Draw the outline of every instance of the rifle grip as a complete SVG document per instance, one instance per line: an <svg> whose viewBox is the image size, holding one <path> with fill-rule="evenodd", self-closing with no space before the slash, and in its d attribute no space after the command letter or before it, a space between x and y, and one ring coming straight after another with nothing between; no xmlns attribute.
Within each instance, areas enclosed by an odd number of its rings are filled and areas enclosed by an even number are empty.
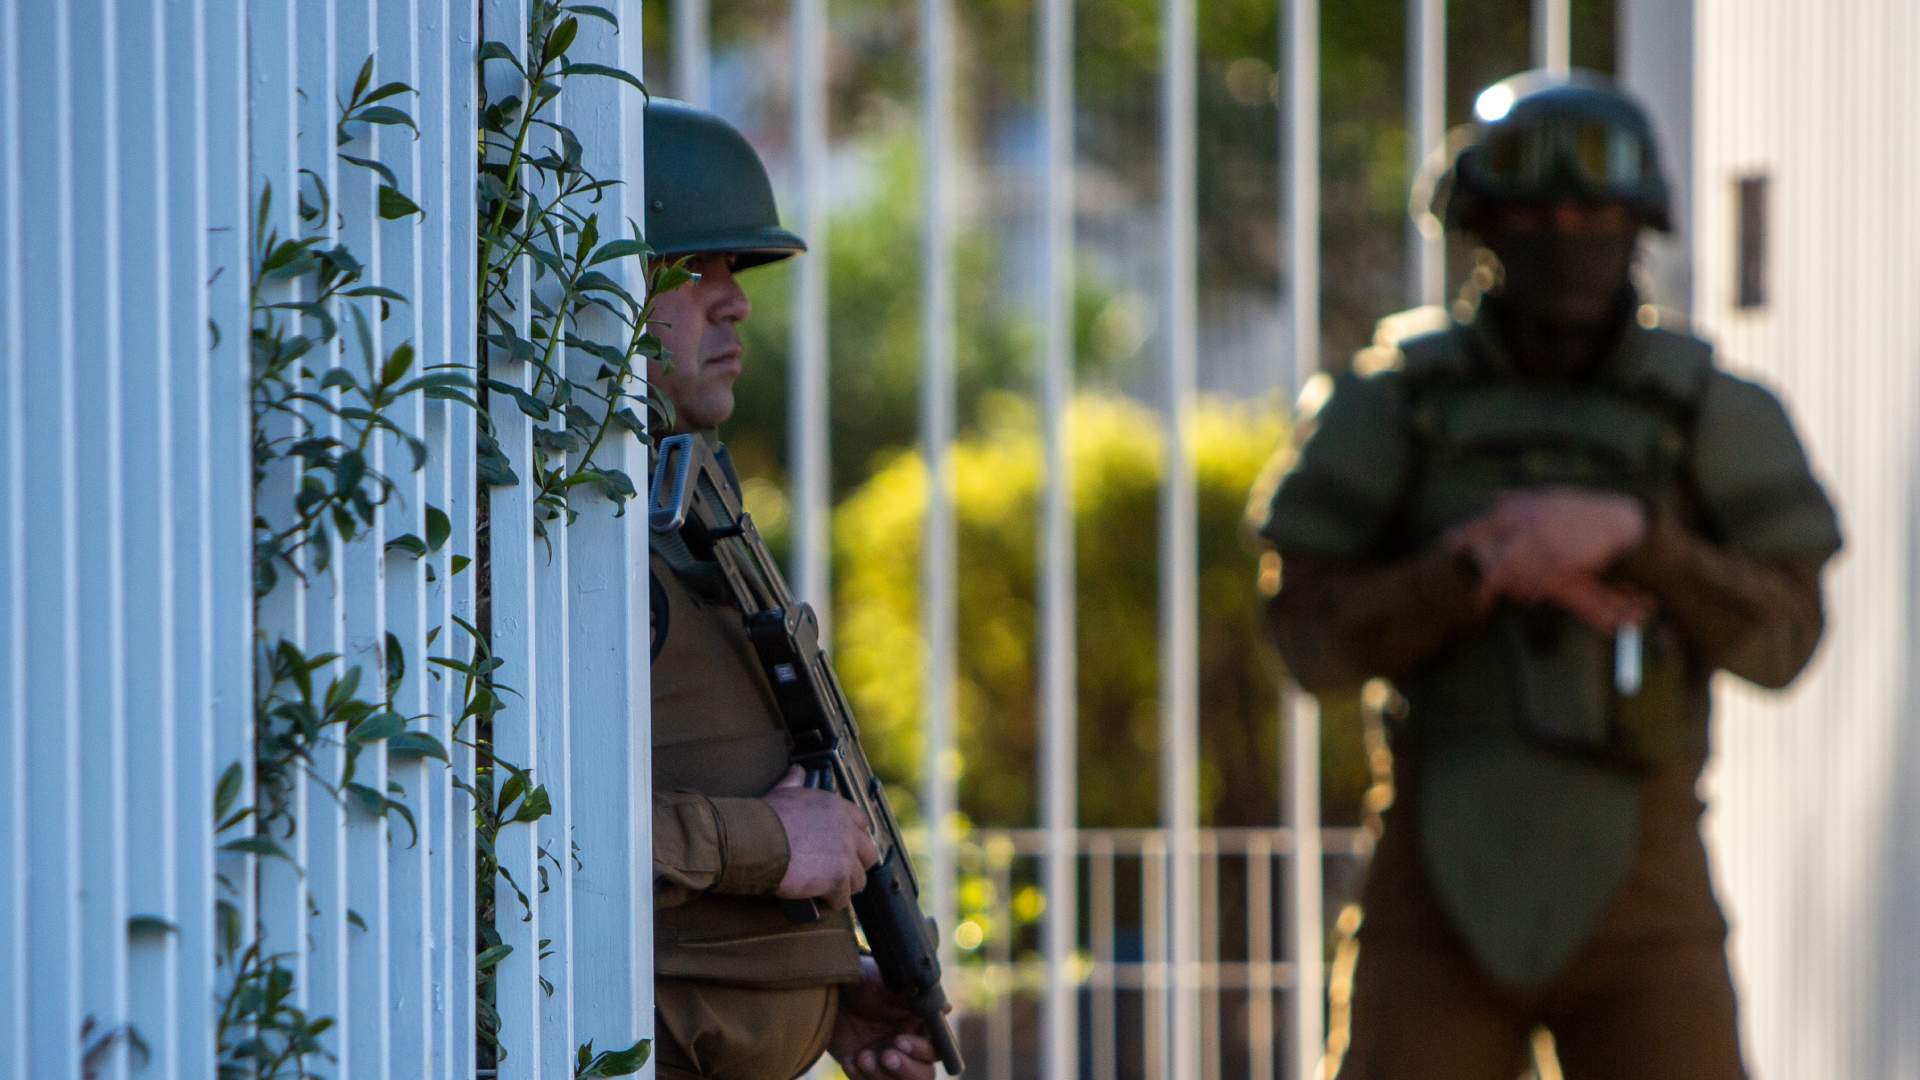
<svg viewBox="0 0 1920 1080"><path fill-rule="evenodd" d="M811 924L820 922L822 915L818 902L813 899L790 899L782 901L782 908L788 920L796 924Z"/></svg>

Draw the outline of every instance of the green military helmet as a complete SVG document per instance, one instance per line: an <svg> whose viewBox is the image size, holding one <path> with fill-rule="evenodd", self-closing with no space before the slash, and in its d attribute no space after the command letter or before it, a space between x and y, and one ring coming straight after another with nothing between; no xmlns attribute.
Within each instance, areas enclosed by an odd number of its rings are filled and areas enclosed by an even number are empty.
<svg viewBox="0 0 1920 1080"><path fill-rule="evenodd" d="M1671 196L1662 173L1653 127L1641 105L1601 74L1577 70L1564 76L1533 70L1500 81L1482 91L1474 105L1476 124L1436 193L1434 209L1450 224L1476 230L1484 224L1489 208L1500 205L1547 203L1565 199L1622 203L1645 224L1664 232L1671 231Z"/></svg>
<svg viewBox="0 0 1920 1080"><path fill-rule="evenodd" d="M801 237L781 227L769 177L761 159L741 133L720 117L680 101L652 97L644 107L646 239L658 254L671 257L705 253L729 253L737 255L736 270L784 259L807 248Z"/></svg>

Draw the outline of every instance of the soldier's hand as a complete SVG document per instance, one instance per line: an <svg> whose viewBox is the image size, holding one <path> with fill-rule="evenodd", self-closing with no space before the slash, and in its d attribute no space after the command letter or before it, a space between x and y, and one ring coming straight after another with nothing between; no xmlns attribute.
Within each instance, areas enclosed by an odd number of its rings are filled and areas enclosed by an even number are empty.
<svg viewBox="0 0 1920 1080"><path fill-rule="evenodd" d="M1596 577L1608 565L1641 542L1647 527L1645 512L1636 500L1620 495L1563 487L1510 493L1502 498L1483 526L1477 523L1466 531L1472 538L1469 548L1483 567L1483 587L1493 594L1523 601L1552 600L1551 593L1575 579Z"/></svg>
<svg viewBox="0 0 1920 1080"><path fill-rule="evenodd" d="M832 911L846 907L865 882L866 870L879 862L879 850L866 831L862 815L850 802L836 794L804 786L805 774L797 765L763 798L777 815L789 841L789 864L775 894L782 899L816 899Z"/></svg>
<svg viewBox="0 0 1920 1080"><path fill-rule="evenodd" d="M851 1080L933 1080L937 1055L920 1022L885 985L871 956L862 958L863 979L857 984L843 988L828 1048Z"/></svg>
<svg viewBox="0 0 1920 1080"><path fill-rule="evenodd" d="M1611 636L1627 625L1644 625L1655 613L1656 605L1652 596L1644 592L1582 575L1564 579L1550 587L1543 599L1567 610L1601 634Z"/></svg>

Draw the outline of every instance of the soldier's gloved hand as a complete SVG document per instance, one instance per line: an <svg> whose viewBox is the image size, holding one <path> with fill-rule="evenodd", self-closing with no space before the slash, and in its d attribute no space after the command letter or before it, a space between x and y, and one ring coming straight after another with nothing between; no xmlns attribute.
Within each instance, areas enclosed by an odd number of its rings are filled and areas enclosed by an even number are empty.
<svg viewBox="0 0 1920 1080"><path fill-rule="evenodd" d="M1482 587L1494 595L1525 601L1549 600L1575 578L1595 579L1608 565L1640 543L1647 529L1646 514L1639 502L1626 496L1567 487L1513 492L1503 497L1489 516L1461 531L1463 542L1482 568Z"/></svg>
<svg viewBox="0 0 1920 1080"><path fill-rule="evenodd" d="M779 819L788 839L789 863L775 894L782 899L817 899L830 910L845 908L865 883L866 870L879 862L879 850L867 833L862 815L850 802L833 793L804 786L805 773L795 765L764 798Z"/></svg>
<svg viewBox="0 0 1920 1080"><path fill-rule="evenodd" d="M924 1036L922 1024L884 984L872 957L862 958L863 981L843 989L828 1049L851 1080L933 1080L937 1057L931 1042Z"/></svg>

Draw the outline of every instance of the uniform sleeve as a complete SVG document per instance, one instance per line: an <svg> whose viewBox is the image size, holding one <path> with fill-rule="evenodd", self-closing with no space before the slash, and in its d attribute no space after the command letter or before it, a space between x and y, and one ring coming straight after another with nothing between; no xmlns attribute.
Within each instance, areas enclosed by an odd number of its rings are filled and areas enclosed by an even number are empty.
<svg viewBox="0 0 1920 1080"><path fill-rule="evenodd" d="M1693 532L1666 515L1655 515L1644 541L1620 566L1621 576L1652 591L1664 610L1708 662L1765 687L1780 688L1791 682L1810 660L1824 628L1819 570L1843 546L1837 513L1816 478L1784 408L1772 393L1753 383L1716 372L1703 400L1694 440L1693 480L1707 515L1707 536Z"/></svg>
<svg viewBox="0 0 1920 1080"><path fill-rule="evenodd" d="M771 808L761 799L711 797L692 792L666 791L653 794L653 861L656 909L681 905L708 891L745 895L769 895L777 888L788 867L789 849L785 830Z"/></svg>
<svg viewBox="0 0 1920 1080"><path fill-rule="evenodd" d="M1324 407L1303 423L1306 439L1277 484L1260 534L1281 556L1279 587L1267 604L1268 627L1291 675L1312 693L1350 690L1370 677L1400 674L1485 615L1475 597L1475 574L1461 558L1440 548L1381 564L1378 556L1402 497L1411 460L1409 426L1401 378L1396 371L1364 377L1348 376L1337 382Z"/></svg>
<svg viewBox="0 0 1920 1080"><path fill-rule="evenodd" d="M1350 691L1371 677L1396 678L1485 617L1486 612L1476 595L1477 575L1462 557L1437 547L1424 554L1382 566L1360 567L1304 555L1282 557L1280 588L1267 605L1269 629L1290 674L1308 691L1318 694Z"/></svg>

